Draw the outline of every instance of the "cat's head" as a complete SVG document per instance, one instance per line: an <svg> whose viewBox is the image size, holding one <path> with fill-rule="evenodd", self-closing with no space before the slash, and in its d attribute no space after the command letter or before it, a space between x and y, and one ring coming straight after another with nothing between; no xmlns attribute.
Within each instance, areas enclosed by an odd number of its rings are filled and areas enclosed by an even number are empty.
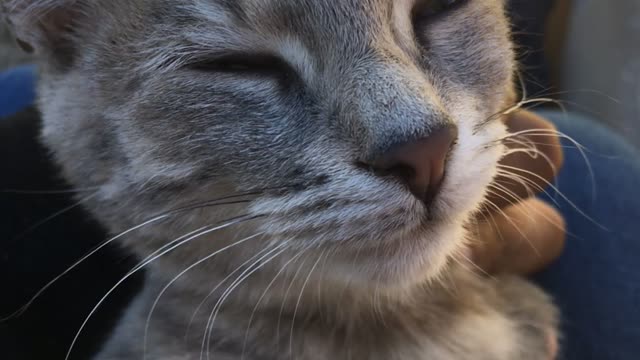
<svg viewBox="0 0 640 360"><path fill-rule="evenodd" d="M130 246L146 253L189 231L243 214L261 217L209 236L208 242L232 241L236 232L244 236L258 233L262 236L245 244L249 250L284 244L297 250L328 254L329 270L394 285L436 275L453 253L461 249L465 235L464 226L485 195L503 150L495 140L506 133L496 114L508 106L512 95L513 56L502 0L16 0L5 3L5 13L22 45L41 56L40 107L44 115L43 137L75 187L98 189L85 203L114 232L123 231L169 209L221 198L234 203L235 195L248 194L252 202L181 211L143 229ZM209 254L202 245L191 247L191 253L167 257L183 266Z"/></svg>

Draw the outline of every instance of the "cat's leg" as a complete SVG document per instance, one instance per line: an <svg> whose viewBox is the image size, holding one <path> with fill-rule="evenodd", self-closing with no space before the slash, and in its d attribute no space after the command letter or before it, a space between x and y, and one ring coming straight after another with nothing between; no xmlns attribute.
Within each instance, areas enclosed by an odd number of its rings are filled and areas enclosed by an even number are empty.
<svg viewBox="0 0 640 360"><path fill-rule="evenodd" d="M492 278L480 277L466 271L456 271L449 281L442 281L440 289L436 286L427 288L422 299L416 298L411 307L392 312L382 323L372 320L370 326L363 327L350 338L345 339L344 334L326 329L314 336L312 332L307 330L303 347L298 348L293 358L305 360L313 359L334 360L360 359L377 360L553 360L557 358L558 313L549 296L524 279L510 276L500 276ZM298 333L302 334L303 330L299 328Z"/></svg>
<svg viewBox="0 0 640 360"><path fill-rule="evenodd" d="M427 328L422 360L553 360L557 358L558 348L558 312L548 295L524 279L513 276L499 276L491 278L478 277L471 274L458 274L456 285L441 292L442 298L437 301L439 307L432 311L439 313L436 319L437 327L431 326Z"/></svg>
<svg viewBox="0 0 640 360"><path fill-rule="evenodd" d="M530 360L537 360L556 359L559 350L558 341L560 335L559 330L559 316L557 308L553 304L551 298L533 284L521 278L513 276L502 276L492 280L495 290L494 297L491 301L498 311L509 319L515 327L515 337L517 354L513 359Z"/></svg>

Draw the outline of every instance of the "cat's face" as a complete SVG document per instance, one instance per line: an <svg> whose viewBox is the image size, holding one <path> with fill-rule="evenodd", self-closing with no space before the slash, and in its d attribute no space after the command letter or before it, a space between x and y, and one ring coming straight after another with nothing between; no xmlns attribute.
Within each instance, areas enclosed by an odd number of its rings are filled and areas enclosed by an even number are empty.
<svg viewBox="0 0 640 360"><path fill-rule="evenodd" d="M240 214L265 215L245 227L264 235L250 246L255 248L285 241L295 249L332 250L327 268L394 283L437 274L451 254L460 249L465 237L463 227L484 196L503 150L498 146L486 146L505 134L499 120L485 121L508 106L512 88L513 58L502 0L464 0L435 15L429 12L451 1L407 0L178 0L43 1L29 0L33 7L61 6L40 16L55 17L48 26L50 36L29 28L29 14L12 18L18 35L33 43L44 59L40 104L45 118L44 137L76 187L99 187L98 195L87 204L115 233L163 211L193 202L256 191L252 202L227 211L220 208L177 214L171 222L151 225L145 245L132 244L142 252L156 248L184 232ZM400 145L424 138L444 122L458 127L458 137L449 154L442 187L428 204L412 195L405 184L394 176L383 176L360 166ZM184 266L208 254L195 251L189 256L174 258Z"/></svg>

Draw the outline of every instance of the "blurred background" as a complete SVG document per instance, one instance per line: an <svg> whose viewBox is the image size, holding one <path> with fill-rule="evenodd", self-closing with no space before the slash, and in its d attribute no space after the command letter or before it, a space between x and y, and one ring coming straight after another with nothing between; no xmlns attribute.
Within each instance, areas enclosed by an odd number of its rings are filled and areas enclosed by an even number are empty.
<svg viewBox="0 0 640 360"><path fill-rule="evenodd" d="M529 97L553 98L560 101L561 105L568 110L581 113L601 121L618 132L636 145L640 147L640 0L510 0L515 36L518 46Z"/></svg>
<svg viewBox="0 0 640 360"><path fill-rule="evenodd" d="M528 97L553 99L557 103L541 102L538 107L563 107L569 111L583 113L602 122L640 147L640 0L509 0L509 6L522 76ZM75 208L34 229L30 226L73 204L69 196L34 197L21 194L3 195L0 204L0 272L0 317L16 309L44 285L104 239L106 234L81 209ZM0 324L0 346L3 350L3 358L13 360L48 358L52 359L63 358L76 329L96 302L132 265L132 261L114 248L108 248L104 253L87 262L44 294L22 318ZM60 189L68 187L58 178L55 167L48 161L47 151L36 142L38 123L13 123L0 122L0 162L3 166L0 188ZM77 359L87 358L98 346L139 284L139 278L126 287L97 314L78 347ZM30 62L30 58L17 49L12 38L4 28L0 27L0 70Z"/></svg>

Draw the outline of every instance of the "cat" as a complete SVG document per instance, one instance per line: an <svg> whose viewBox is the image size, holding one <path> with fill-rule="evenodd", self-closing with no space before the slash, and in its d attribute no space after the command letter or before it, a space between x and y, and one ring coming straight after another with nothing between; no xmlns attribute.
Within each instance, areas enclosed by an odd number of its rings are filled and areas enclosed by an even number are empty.
<svg viewBox="0 0 640 360"><path fill-rule="evenodd" d="M239 359L532 360L553 359L559 315L550 298L525 280L514 276L483 277L461 261L470 238L469 224L483 201L505 150L500 141L507 131L496 115L513 104L516 67L503 0L4 0L3 12L21 46L40 59L39 107L43 117L42 141L51 151L67 180L78 188L96 190L82 202L114 236L113 240L143 259L136 271L146 270L146 284L96 359Z"/></svg>

